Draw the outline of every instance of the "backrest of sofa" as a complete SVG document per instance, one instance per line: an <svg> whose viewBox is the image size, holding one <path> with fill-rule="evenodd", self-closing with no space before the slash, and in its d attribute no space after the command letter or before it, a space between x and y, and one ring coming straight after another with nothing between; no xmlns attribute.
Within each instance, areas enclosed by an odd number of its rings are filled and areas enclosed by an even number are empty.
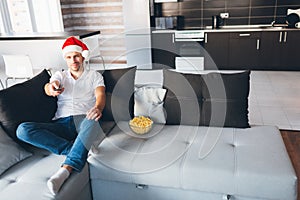
<svg viewBox="0 0 300 200"><path fill-rule="evenodd" d="M135 79L136 67L131 67L119 69L115 69L100 71L99 72L103 75L106 89L106 104L102 114L103 114L102 119L104 121L114 121L129 120L133 117L134 99L133 94L134 96L134 83Z"/></svg>
<svg viewBox="0 0 300 200"><path fill-rule="evenodd" d="M164 103L164 107L166 112L166 123L172 125L194 125L244 128L249 127L248 118L248 99L249 91L250 71L246 71L234 73L226 73L214 72L202 74L190 74L175 72L177 71L164 70L163 87L167 89L167 92Z"/></svg>
<svg viewBox="0 0 300 200"><path fill-rule="evenodd" d="M134 115L134 88L135 84L156 85L155 87L159 87L167 90L164 100L162 113L166 115L166 124L175 125L183 124L190 125L218 126L233 127L249 127L248 118L248 99L249 91L250 71L246 71L232 74L215 72L203 74L186 74L168 70L152 70L140 72L138 77L136 77L136 67L129 67L127 68L98 71L103 74L106 87L106 93L107 99L105 108L103 112L103 121L111 121L130 120ZM0 124L10 137L16 139L16 129L21 122L28 121L36 121L43 122L50 121L54 116L56 109L56 103L57 99L46 95L43 90L44 84L49 81L50 76L45 69L39 74L25 82L0 91ZM149 72L150 76L143 78Z"/></svg>
<svg viewBox="0 0 300 200"><path fill-rule="evenodd" d="M50 121L53 117L55 113L57 105L56 104L57 98L47 96L44 91L44 86L49 80L50 76L47 71L48 70L44 70L31 79L22 83L17 84L10 87L6 89L0 91L0 122L2 127L8 135L14 139L16 139L16 130L18 126L21 122L29 121L44 122Z"/></svg>
<svg viewBox="0 0 300 200"><path fill-rule="evenodd" d="M41 122L49 122L54 116L57 106L57 98L47 96L44 91L44 85L49 82L50 76L46 69L28 81L14 85L6 89L0 91L0 123L2 127L9 136L18 141L16 135L16 130L19 124L26 121ZM107 121L130 120L133 116L134 97L133 98L136 67L128 67L128 68L105 70L99 72L103 74L106 87L106 93L107 99L105 108L103 112L103 121Z"/></svg>

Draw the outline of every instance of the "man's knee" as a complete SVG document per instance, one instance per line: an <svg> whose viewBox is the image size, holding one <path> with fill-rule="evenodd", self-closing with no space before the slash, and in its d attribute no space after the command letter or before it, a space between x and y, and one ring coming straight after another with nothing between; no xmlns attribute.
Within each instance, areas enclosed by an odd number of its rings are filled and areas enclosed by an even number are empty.
<svg viewBox="0 0 300 200"><path fill-rule="evenodd" d="M29 123L25 122L23 123L21 123L18 127L16 131L16 135L18 139L25 141L27 141L29 137L29 133L28 135L29 129L29 125L30 127Z"/></svg>

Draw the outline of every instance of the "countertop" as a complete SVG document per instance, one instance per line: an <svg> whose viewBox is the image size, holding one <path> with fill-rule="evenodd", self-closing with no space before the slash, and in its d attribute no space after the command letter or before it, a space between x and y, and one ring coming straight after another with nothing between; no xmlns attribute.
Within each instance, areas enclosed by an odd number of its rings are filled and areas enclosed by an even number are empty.
<svg viewBox="0 0 300 200"><path fill-rule="evenodd" d="M83 38L98 34L100 34L100 31L76 31L74 32L63 32L45 33L26 33L22 34L18 33L8 34L0 34L0 40L39 40L46 39L44 40L51 39L64 39L71 36L75 36L81 38Z"/></svg>
<svg viewBox="0 0 300 200"><path fill-rule="evenodd" d="M223 26L217 29L212 29L212 27L198 28L190 28L181 30L161 29L157 29L152 31L152 33L173 33L177 31L187 31L187 30L191 31L195 30L193 31L201 30L205 32L248 32L271 31L300 31L300 28L291 28L283 26L279 26L263 25L234 25L232 26Z"/></svg>

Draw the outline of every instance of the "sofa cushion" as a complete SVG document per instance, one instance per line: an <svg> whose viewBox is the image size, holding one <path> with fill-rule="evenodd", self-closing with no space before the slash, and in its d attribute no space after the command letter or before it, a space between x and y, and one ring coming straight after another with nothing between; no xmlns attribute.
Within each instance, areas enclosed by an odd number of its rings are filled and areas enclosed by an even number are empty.
<svg viewBox="0 0 300 200"><path fill-rule="evenodd" d="M89 179L89 173L88 167L87 163L80 173L74 172L63 185L58 194L54 196L52 195L47 187L47 180L58 170L65 158L65 156L52 154L45 155L35 154L29 158L17 164L2 174L0 181L0 195L1 199L11 199L18 200L16 199L51 200L80 200L84 199L90 200L92 199L91 195Z"/></svg>
<svg viewBox="0 0 300 200"><path fill-rule="evenodd" d="M152 122L164 124L166 121L163 106L163 102L165 97L166 91L167 90L159 87L149 87L145 86L143 87L136 87L135 90L134 97L135 101L134 106L134 115L137 116L147 116L149 117L154 121Z"/></svg>
<svg viewBox="0 0 300 200"><path fill-rule="evenodd" d="M50 121L53 117L55 113L56 109L56 103L57 99L52 97L47 96L44 91L44 86L49 80L50 76L46 70L43 71L31 79L22 83L20 83L6 89L0 91L0 119L1 125L7 134L16 140L16 130L18 126L21 122L28 121L45 122Z"/></svg>
<svg viewBox="0 0 300 200"><path fill-rule="evenodd" d="M12 166L28 157L29 157L33 154L29 152L28 152L21 147L20 145L15 142L9 137L8 136L0 126L0 164L1 162L0 169L0 175Z"/></svg>
<svg viewBox="0 0 300 200"><path fill-rule="evenodd" d="M99 183L104 180L115 184L116 190L108 190L104 193L116 194L122 185L130 184L132 190L126 191L124 195L132 196L140 194L141 199L170 199L157 191L153 191L152 196L145 191L158 187L163 190L173 188L179 193L185 193L194 192L194 198L184 198L188 199L202 199L203 194L215 194L214 198L208 199L224 199L230 194L232 199L297 199L297 178L278 128L270 126L257 126L249 128L234 128L190 126L181 125L177 126L163 126L159 133L146 138L133 137L130 133L130 129L125 129L120 125L114 127L109 136L99 145L98 154L94 154L88 158L90 170L92 189L100 191ZM172 199L182 199L180 196ZM125 196L123 199L131 199Z"/></svg>
<svg viewBox="0 0 300 200"><path fill-rule="evenodd" d="M99 123L103 132L105 135L109 133L115 125L115 122L113 121L104 121L100 120Z"/></svg>
<svg viewBox="0 0 300 200"><path fill-rule="evenodd" d="M164 70L163 73L164 76L163 81L163 86L167 91L164 105L166 112L167 117L166 120L166 124L173 125L183 124L188 125L200 125L200 115L202 100L202 94L201 90L203 82L201 76L197 74L187 74L179 73L174 71Z"/></svg>
<svg viewBox="0 0 300 200"><path fill-rule="evenodd" d="M249 91L250 71L243 71L245 72L233 73L210 73L202 75L202 79L204 80L204 84L202 86L203 103L202 105L201 114L202 124L206 126L213 126L246 128L249 127L248 112L248 99Z"/></svg>
<svg viewBox="0 0 300 200"><path fill-rule="evenodd" d="M249 127L248 118L248 99L249 91L250 71L237 72L233 73L221 73L213 72L205 74L186 74L168 70L164 70L164 88L168 89L164 105L167 115L167 124L178 125L196 125L228 127L235 127L244 128Z"/></svg>
<svg viewBox="0 0 300 200"><path fill-rule="evenodd" d="M134 115L134 83L135 77L136 67L128 67L130 68L115 69L99 71L103 76L106 89L106 103L105 107L103 111L103 115L102 120L105 121L109 121L130 120Z"/></svg>

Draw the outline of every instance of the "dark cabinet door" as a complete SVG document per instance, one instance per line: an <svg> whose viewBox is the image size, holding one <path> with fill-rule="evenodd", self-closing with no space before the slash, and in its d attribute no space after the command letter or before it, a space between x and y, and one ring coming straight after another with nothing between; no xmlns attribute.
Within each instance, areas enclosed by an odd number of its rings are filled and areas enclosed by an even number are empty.
<svg viewBox="0 0 300 200"><path fill-rule="evenodd" d="M300 32L298 31L285 31L282 33L281 52L281 66L283 70L300 70L299 58L300 50Z"/></svg>
<svg viewBox="0 0 300 200"><path fill-rule="evenodd" d="M260 32L244 32L238 33L234 32L236 33L230 33L229 44L229 53L228 68L233 69L257 69L258 67L259 58L260 52Z"/></svg>
<svg viewBox="0 0 300 200"><path fill-rule="evenodd" d="M262 32L261 39L261 54L259 62L260 64L260 69L275 70L300 70L299 59L298 60L300 49L300 31L271 31L269 32Z"/></svg>
<svg viewBox="0 0 300 200"><path fill-rule="evenodd" d="M175 59L177 52L176 53L175 38L175 33L152 33L152 41L151 39L152 47L152 57L153 69L174 68L175 68Z"/></svg>
<svg viewBox="0 0 300 200"><path fill-rule="evenodd" d="M271 31L265 31L261 33L261 47L260 45L261 53L259 59L259 63L258 68L264 70L277 70L280 66L281 55L280 51L281 47L281 38L282 38L280 33L276 31L275 32Z"/></svg>
<svg viewBox="0 0 300 200"><path fill-rule="evenodd" d="M223 32L224 33L218 32L220 33L214 32L210 32L205 34L205 42L204 46L205 50L205 54L204 63L205 63L204 68L208 70L223 69L227 69L228 67L228 60L229 40L229 33Z"/></svg>

